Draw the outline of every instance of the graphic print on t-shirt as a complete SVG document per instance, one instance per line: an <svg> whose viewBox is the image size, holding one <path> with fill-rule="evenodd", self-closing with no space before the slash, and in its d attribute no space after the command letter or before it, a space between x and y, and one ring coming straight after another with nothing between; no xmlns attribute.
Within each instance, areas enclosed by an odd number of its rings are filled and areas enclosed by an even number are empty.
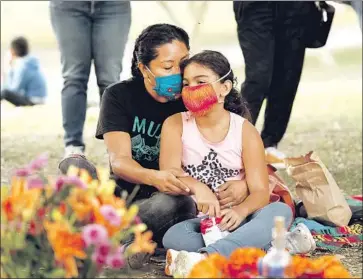
<svg viewBox="0 0 363 279"><path fill-rule="evenodd" d="M221 163L218 158L218 154L212 149L210 149L210 152L206 155L202 161L202 163L196 166L192 165L183 166L184 171L185 171L194 178L210 187L213 190L217 189L220 185L224 184L227 180L226 179L237 176L241 173L241 169L229 169L225 167Z"/></svg>
<svg viewBox="0 0 363 279"><path fill-rule="evenodd" d="M132 150L132 155L134 160L138 161L145 160L150 161L154 161L158 160L160 147L160 142L161 124L157 124L153 121L149 121L144 118L140 121L140 118L137 116L135 116L133 124L132 132L134 136L131 138Z"/></svg>

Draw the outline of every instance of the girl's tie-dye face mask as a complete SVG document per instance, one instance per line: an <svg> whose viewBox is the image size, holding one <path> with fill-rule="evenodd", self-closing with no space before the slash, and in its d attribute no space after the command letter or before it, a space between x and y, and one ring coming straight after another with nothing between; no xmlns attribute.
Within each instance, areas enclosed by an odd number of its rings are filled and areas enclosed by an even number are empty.
<svg viewBox="0 0 363 279"><path fill-rule="evenodd" d="M212 84L217 82L221 80L230 74L231 68L228 73L214 82L202 84L194 86L184 86L182 90L182 97L184 104L188 110L195 116L203 116L207 114L212 109L215 104L219 103L223 103L224 101L220 102L216 93L212 85Z"/></svg>

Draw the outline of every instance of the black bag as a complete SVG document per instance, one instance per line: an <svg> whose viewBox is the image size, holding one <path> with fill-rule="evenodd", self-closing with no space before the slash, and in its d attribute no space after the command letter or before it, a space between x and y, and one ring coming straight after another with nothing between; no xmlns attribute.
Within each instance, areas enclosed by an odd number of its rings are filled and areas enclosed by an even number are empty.
<svg viewBox="0 0 363 279"><path fill-rule="evenodd" d="M318 1L312 4L311 10L308 16L307 22L308 26L307 31L305 36L306 38L306 48L318 48L322 47L326 44L331 27L335 12L335 8L331 5L328 4L324 1Z"/></svg>

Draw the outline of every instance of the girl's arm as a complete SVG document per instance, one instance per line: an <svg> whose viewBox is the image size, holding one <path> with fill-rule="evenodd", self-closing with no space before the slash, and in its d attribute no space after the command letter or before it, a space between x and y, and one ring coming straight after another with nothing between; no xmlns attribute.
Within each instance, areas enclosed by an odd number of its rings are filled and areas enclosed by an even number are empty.
<svg viewBox="0 0 363 279"><path fill-rule="evenodd" d="M182 142L182 117L180 113L170 117L164 122L161 134L160 158L159 160L160 170L172 169L181 170L182 168L182 153L183 149ZM218 200L216 196L208 186L189 176L178 178L190 189L190 193L195 195L198 210L210 216L220 216L220 208Z"/></svg>
<svg viewBox="0 0 363 279"><path fill-rule="evenodd" d="M264 145L260 136L256 128L248 121L244 121L242 140L243 145L242 150L242 157L246 175L246 180L250 194L241 204L235 207L236 211L240 214L246 217L265 206L269 203L269 187L268 174L265 159Z"/></svg>
<svg viewBox="0 0 363 279"><path fill-rule="evenodd" d="M182 134L183 130L182 117L181 113L173 115L166 119L163 125L161 133L160 153L159 164L160 170L164 170L173 169L182 170ZM195 194L196 189L201 186L209 189L206 185L202 183L190 176L186 176L188 177L178 178L182 181L187 185L190 190L190 194Z"/></svg>

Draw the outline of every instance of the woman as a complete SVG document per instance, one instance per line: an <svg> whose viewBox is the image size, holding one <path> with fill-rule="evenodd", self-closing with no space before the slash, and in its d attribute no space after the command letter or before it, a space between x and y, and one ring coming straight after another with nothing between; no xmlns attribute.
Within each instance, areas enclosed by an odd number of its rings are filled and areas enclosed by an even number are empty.
<svg viewBox="0 0 363 279"><path fill-rule="evenodd" d="M196 216L196 207L194 201L189 197L190 191L180 179L186 173L175 169L165 169L159 172L159 151L161 126L166 118L178 112L186 111L185 107L180 97L182 83L179 66L180 62L189 57L189 37L183 29L172 25L164 24L158 24L147 27L140 35L135 42L132 64L132 78L109 86L103 94L96 137L104 140L108 151L112 177L116 180L118 187L115 194L119 196L122 190L132 193L136 185L141 185L133 200L139 207L139 215L142 220L154 234L153 238L161 247L164 234L174 224ZM246 194L245 181L238 180L225 183L220 195L222 207L239 202ZM74 155L63 160L59 166L62 173L66 173L69 166L74 165L89 171L93 177L97 178L95 167L84 156ZM138 259L129 264L133 268L139 268L143 260L142 254Z"/></svg>
<svg viewBox="0 0 363 279"><path fill-rule="evenodd" d="M163 243L165 248L173 249L179 251L184 250L191 253L184 252L179 254L169 250L166 272L170 275L176 272L178 276L186 276L188 272L188 265L203 258L206 254L219 253L228 257L236 248L249 246L253 247L266 248L270 243L274 216L284 216L287 227L292 221L292 211L286 204L278 202L269 204L269 193L268 176L265 159L263 142L256 128L248 121L239 115L247 116L247 112L237 91L233 88L234 76L229 63L223 55L214 51L204 51L183 62L181 66L183 74L183 86L182 96L185 105L189 112L178 113L168 118L163 125L161 139L160 170L183 168L190 176L180 178L187 186L195 197L199 211L210 216L223 217L219 227L223 231L227 230L232 232L224 238L206 247L200 232L200 218L186 220L171 227L164 236ZM217 197L219 186L231 179L243 179L247 181L249 195L242 203L226 209L221 210Z"/></svg>

